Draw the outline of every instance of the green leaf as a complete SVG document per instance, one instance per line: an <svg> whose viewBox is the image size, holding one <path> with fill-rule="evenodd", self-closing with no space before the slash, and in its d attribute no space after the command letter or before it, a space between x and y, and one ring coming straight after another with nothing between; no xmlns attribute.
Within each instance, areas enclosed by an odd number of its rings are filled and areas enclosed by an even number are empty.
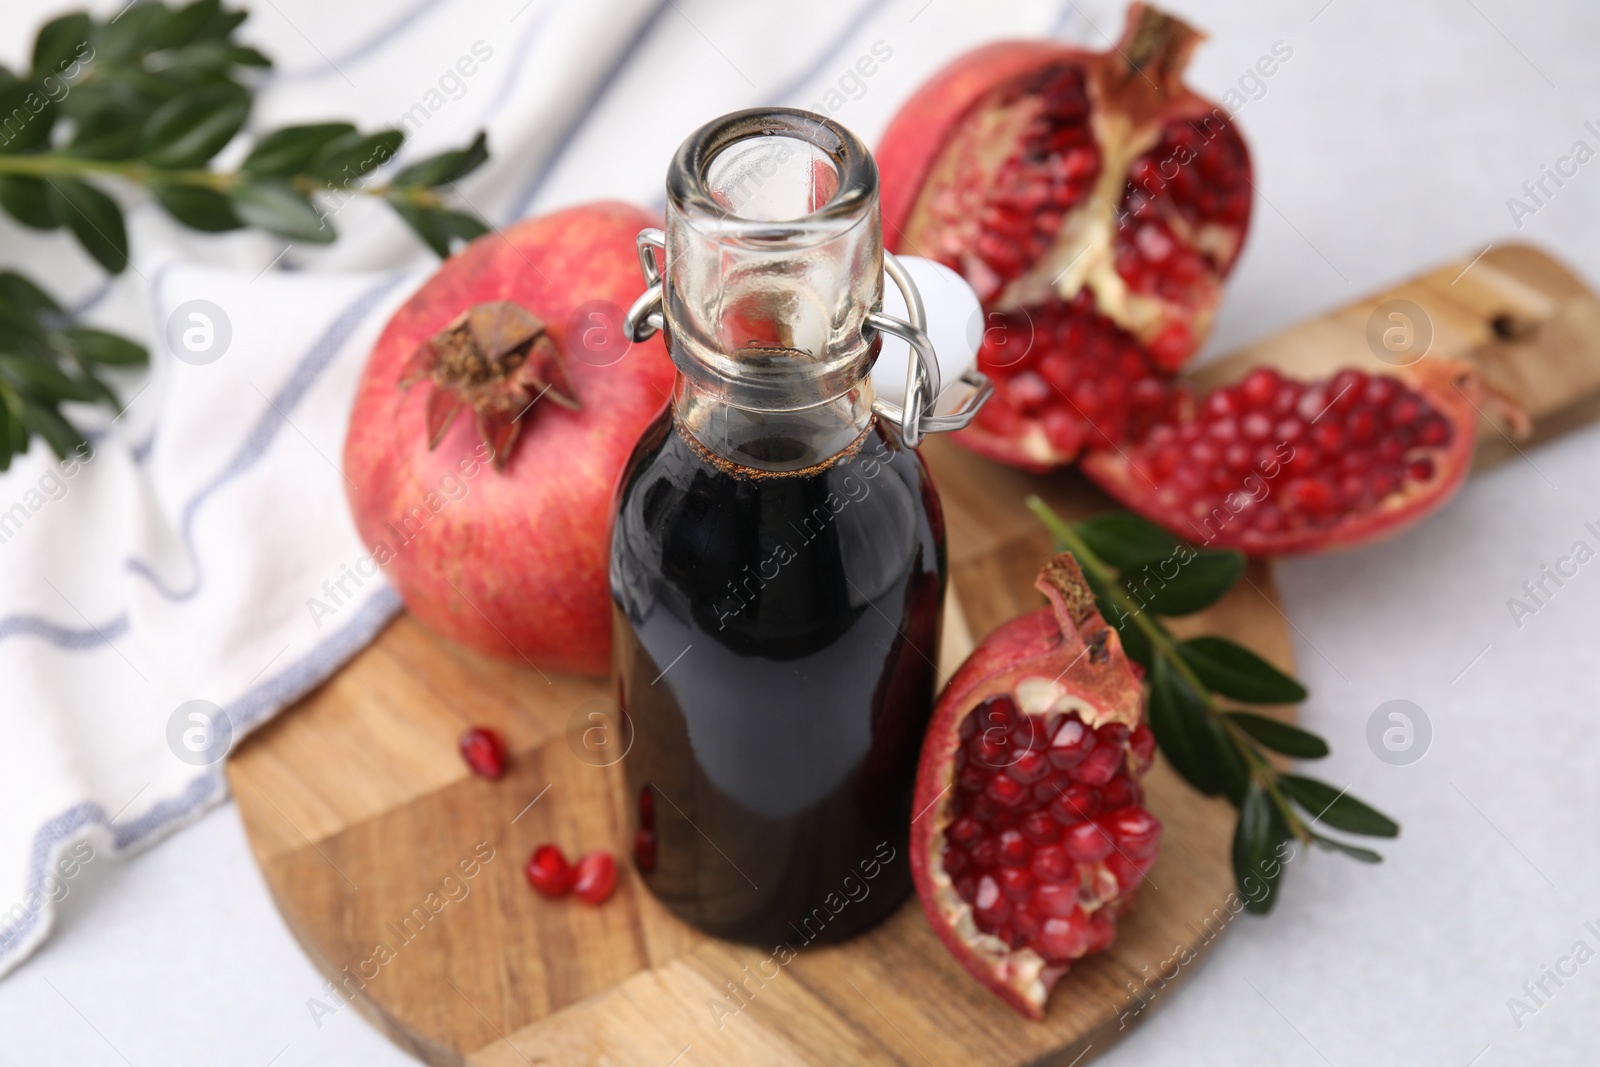
<svg viewBox="0 0 1600 1067"><path fill-rule="evenodd" d="M80 50L89 44L90 18L86 13L77 12L61 16L45 24L36 36L32 56L32 77L36 82L48 76L57 76L78 57Z"/></svg>
<svg viewBox="0 0 1600 1067"><path fill-rule="evenodd" d="M1180 542L1163 528L1130 512L1110 512L1074 524L1074 529L1097 557L1119 570L1126 570L1169 557L1177 551Z"/></svg>
<svg viewBox="0 0 1600 1067"><path fill-rule="evenodd" d="M1232 847L1232 861L1237 886L1247 909L1256 914L1265 914L1271 911L1284 867L1278 856L1279 846L1290 836L1281 812L1260 784L1252 780L1241 804Z"/></svg>
<svg viewBox="0 0 1600 1067"><path fill-rule="evenodd" d="M1215 636L1201 636L1179 644L1179 652L1201 680L1214 691L1229 698L1256 704L1296 703L1305 700L1308 694L1302 685L1248 649L1228 639Z"/></svg>
<svg viewBox="0 0 1600 1067"><path fill-rule="evenodd" d="M217 85L194 90L170 100L151 115L140 137L140 157L153 166L174 169L194 168L203 165L234 137L243 125L250 111L251 99L248 92L232 85Z"/></svg>
<svg viewBox="0 0 1600 1067"><path fill-rule="evenodd" d="M450 151L426 158L403 169L394 176L391 185L397 189L431 187L458 180L482 165L488 158L486 134L480 131L470 145L464 149Z"/></svg>
<svg viewBox="0 0 1600 1067"><path fill-rule="evenodd" d="M0 306L11 306L24 312L32 319L43 313L61 313L61 307L51 296L27 278L13 271L0 271Z"/></svg>
<svg viewBox="0 0 1600 1067"><path fill-rule="evenodd" d="M165 50L179 47L201 38L207 26L220 12L220 0L198 0L173 12L150 42L153 48Z"/></svg>
<svg viewBox="0 0 1600 1067"><path fill-rule="evenodd" d="M22 426L44 438L58 458L64 459L84 443L82 435L61 417L56 408L35 401L27 396L19 396ZM26 452L25 440L24 445L18 452Z"/></svg>
<svg viewBox="0 0 1600 1067"><path fill-rule="evenodd" d="M235 213L244 223L293 239L316 243L328 243L335 239L336 233L332 225L325 221L308 198L298 193L287 182L267 180L239 184L230 191L229 198Z"/></svg>
<svg viewBox="0 0 1600 1067"><path fill-rule="evenodd" d="M204 232L222 232L240 228L243 224L235 213L226 196L206 188L178 185L152 185L151 191L155 198L172 217L185 226Z"/></svg>
<svg viewBox="0 0 1600 1067"><path fill-rule="evenodd" d="M1243 576L1246 560L1242 553L1231 550L1198 551L1185 561L1179 558L1147 564L1122 574L1122 584L1142 608L1164 616L1183 616L1199 611L1220 599Z"/></svg>
<svg viewBox="0 0 1600 1067"><path fill-rule="evenodd" d="M142 346L119 335L88 327L72 327L62 331L76 353L85 360L93 363L123 366L148 364L148 351Z"/></svg>
<svg viewBox="0 0 1600 1067"><path fill-rule="evenodd" d="M47 179L51 209L57 220L72 231L86 251L111 273L120 273L128 264L128 242L121 210L110 197L84 182L65 178Z"/></svg>
<svg viewBox="0 0 1600 1067"><path fill-rule="evenodd" d="M56 228L59 224L51 210L44 181L36 178L19 175L0 175L0 206L17 221L34 229L47 230Z"/></svg>
<svg viewBox="0 0 1600 1067"><path fill-rule="evenodd" d="M324 145L311 161L309 173L330 186L343 188L351 186L356 180L391 159L404 139L404 133L399 130L383 130L372 134L347 133Z"/></svg>
<svg viewBox="0 0 1600 1067"><path fill-rule="evenodd" d="M141 51L151 46L163 31L172 13L161 3L138 3L124 8L116 20L99 28L95 45L95 58L101 64L114 65L136 56Z"/></svg>
<svg viewBox="0 0 1600 1067"><path fill-rule="evenodd" d="M326 123L287 127L272 132L259 140L240 167L248 175L259 177L284 177L305 173L319 150L335 139L355 132L356 128L348 123Z"/></svg>
<svg viewBox="0 0 1600 1067"><path fill-rule="evenodd" d="M12 418L6 405L0 401L0 474L9 469L13 451L11 445L12 434L11 429Z"/></svg>
<svg viewBox="0 0 1600 1067"><path fill-rule="evenodd" d="M1361 862L1372 864L1382 863L1382 855L1369 849L1356 846L1317 834L1313 832L1312 837L1315 843L1326 850L1340 852Z"/></svg>
<svg viewBox="0 0 1600 1067"><path fill-rule="evenodd" d="M1198 790L1208 796L1225 795L1236 804L1244 797L1249 775L1232 741L1210 713L1203 700L1165 658L1159 656L1153 665L1149 703L1150 724L1163 753L1184 778Z"/></svg>
<svg viewBox="0 0 1600 1067"><path fill-rule="evenodd" d="M20 82L0 89L0 152L9 154L27 152L48 144L59 108L29 83Z"/></svg>
<svg viewBox="0 0 1600 1067"><path fill-rule="evenodd" d="M1365 836L1398 837L1399 825L1387 816L1352 796L1318 780L1302 776L1280 775L1279 782L1283 791L1317 820L1340 830Z"/></svg>
<svg viewBox="0 0 1600 1067"><path fill-rule="evenodd" d="M1296 726L1263 716L1245 712L1230 712L1229 718L1262 744L1275 751L1300 759L1319 759L1329 755L1329 747L1323 739Z"/></svg>
<svg viewBox="0 0 1600 1067"><path fill-rule="evenodd" d="M71 400L90 402L102 399L93 385L71 377L51 362L8 354L0 354L0 374L8 381L42 400L54 401Z"/></svg>
<svg viewBox="0 0 1600 1067"><path fill-rule="evenodd" d="M470 215L439 209L422 208L396 200L390 200L391 205L406 223L442 258L450 256L452 239L470 240L490 231L481 221Z"/></svg>

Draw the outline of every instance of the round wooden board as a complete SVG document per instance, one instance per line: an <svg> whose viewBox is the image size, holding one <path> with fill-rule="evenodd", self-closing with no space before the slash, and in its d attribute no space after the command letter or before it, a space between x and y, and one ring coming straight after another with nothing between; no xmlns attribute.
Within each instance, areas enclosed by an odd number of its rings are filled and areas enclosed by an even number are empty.
<svg viewBox="0 0 1600 1067"><path fill-rule="evenodd" d="M524 884L520 865L537 842L625 850L617 771L578 761L565 735L574 710L608 692L600 681L555 677L481 658L434 638L403 616L329 683L244 742L228 764L233 791L259 864L286 921L317 966L393 1040L430 1063L676 1065L825 1064L1081 1065L1146 1015L1133 991L1185 949L1203 954L1229 915L1231 807L1196 795L1159 760L1146 780L1149 805L1167 826L1161 856L1111 949L1080 964L1057 986L1042 1024L1024 1021L966 975L942 948L913 900L877 929L843 947L805 949L761 985L766 951L709 940L668 916L626 870L613 899L600 909L538 899ZM1274 335L1201 370L1204 378L1224 381L1263 361L1304 376L1347 364L1382 372L1364 334L1380 302L1405 298L1421 308L1432 325L1431 357L1467 360L1531 417L1533 442L1600 418L1600 302L1573 273L1534 248L1504 244ZM1069 518L1093 514L1109 502L1072 472L1041 479L998 467L935 439L924 448L945 502L954 592L976 636L1041 602L1031 583L1050 541L1021 503L1036 491ZM1228 635L1291 668L1290 635L1267 566L1257 561L1227 599L1173 629ZM501 728L516 756L505 778L492 783L469 777L454 748L460 730L478 722ZM1516 454L1517 445L1485 420L1479 427L1479 467ZM947 624L944 669L961 657L964 627ZM1174 995L1171 981L1153 998L1152 1009Z"/></svg>
<svg viewBox="0 0 1600 1067"><path fill-rule="evenodd" d="M937 941L914 898L879 928L842 947L805 949L763 985L769 951L709 939L667 915L625 866L617 894L601 909L539 898L528 889L520 869L535 844L554 840L570 850L607 846L626 855L618 767L594 767L576 757L566 734L575 710L608 694L604 681L553 676L483 658L434 637L403 615L330 682L243 743L229 762L229 778L255 854L284 918L319 969L396 1042L429 1063L706 1065L880 1063L990 1064L1081 1063L1113 1043L1141 1006L1130 990L1183 949L1202 954L1229 911L1231 807L1199 797L1159 761L1146 780L1150 806L1167 827L1161 857L1111 950L1076 967L1057 987L1044 1023L1026 1022L966 975ZM1065 515L1082 517L1108 504L1074 473L1041 480L993 465L937 440L925 448L946 507L954 592L940 668L947 674L971 647L969 638L1043 602L1031 583L1051 544L1021 502L1038 491ZM1290 669L1291 643L1266 566L1256 563L1235 593L1182 628L1230 635ZM471 723L500 728L515 756L497 783L471 777L454 749L456 736Z"/></svg>

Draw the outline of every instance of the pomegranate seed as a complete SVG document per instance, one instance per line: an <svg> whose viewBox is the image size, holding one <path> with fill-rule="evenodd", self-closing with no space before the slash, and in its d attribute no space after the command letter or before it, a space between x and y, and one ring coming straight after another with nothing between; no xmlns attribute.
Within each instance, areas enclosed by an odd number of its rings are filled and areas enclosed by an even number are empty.
<svg viewBox="0 0 1600 1067"><path fill-rule="evenodd" d="M1021 822L1021 832L1029 841L1036 845L1051 845L1060 840L1062 826L1046 811L1041 810L1029 813Z"/></svg>
<svg viewBox="0 0 1600 1067"><path fill-rule="evenodd" d="M1089 950L1089 927L1080 910L1070 918L1052 917L1044 922L1037 940L1037 947L1041 955L1053 961L1061 962L1079 958Z"/></svg>
<svg viewBox="0 0 1600 1067"><path fill-rule="evenodd" d="M525 875L531 887L545 897L557 898L566 894L572 887L573 872L562 851L554 844L544 844L534 850L525 868Z"/></svg>
<svg viewBox="0 0 1600 1067"><path fill-rule="evenodd" d="M1035 885L1033 877L1027 870L1013 867L1003 867L997 871L995 876L1002 892L1007 898L1016 903L1026 901L1032 896Z"/></svg>
<svg viewBox="0 0 1600 1067"><path fill-rule="evenodd" d="M1048 776L1051 770L1051 766L1044 751L1027 750L1021 753L1014 762L1004 771L1009 777L1020 783L1030 784Z"/></svg>
<svg viewBox="0 0 1600 1067"><path fill-rule="evenodd" d="M1146 858L1155 854L1163 827L1151 814L1141 808L1130 807L1113 812L1102 821L1115 837L1118 848L1132 858Z"/></svg>
<svg viewBox="0 0 1600 1067"><path fill-rule="evenodd" d="M644 786L640 791L638 803L639 822L641 826L654 829L654 816L655 812L652 789L648 786Z"/></svg>
<svg viewBox="0 0 1600 1067"><path fill-rule="evenodd" d="M1097 822L1085 821L1067 829L1063 837L1063 846L1069 856L1081 863L1092 863L1103 859L1113 851L1114 844L1112 839Z"/></svg>
<svg viewBox="0 0 1600 1067"><path fill-rule="evenodd" d="M1137 794L1138 788L1126 774L1119 774L1099 790L1102 806L1107 810L1115 810L1137 803Z"/></svg>
<svg viewBox="0 0 1600 1067"><path fill-rule="evenodd" d="M1001 774L990 779L984 793L998 803L1008 808L1015 808L1027 801L1031 792L1023 785L1007 775Z"/></svg>
<svg viewBox="0 0 1600 1067"><path fill-rule="evenodd" d="M1076 867L1064 849L1054 844L1036 849L1030 864L1030 870L1040 882L1061 883L1071 880L1072 884L1076 886Z"/></svg>
<svg viewBox="0 0 1600 1067"><path fill-rule="evenodd" d="M655 832L647 828L641 828L636 832L634 842L634 862L641 872L650 873L654 871L657 862L658 848Z"/></svg>
<svg viewBox="0 0 1600 1067"><path fill-rule="evenodd" d="M964 848L970 848L982 837L984 832L983 827L979 821L971 816L965 815L958 818L952 822L946 832L949 838Z"/></svg>
<svg viewBox="0 0 1600 1067"><path fill-rule="evenodd" d="M1032 909L1045 916L1068 917L1079 910L1079 885L1074 881L1069 884L1051 883L1042 883L1037 887L1032 903Z"/></svg>
<svg viewBox="0 0 1600 1067"><path fill-rule="evenodd" d="M1146 724L1141 723L1132 733L1129 738L1129 749L1140 764L1148 763L1153 757L1156 741L1152 731Z"/></svg>
<svg viewBox="0 0 1600 1067"><path fill-rule="evenodd" d="M985 837L981 839L968 850L973 866L979 870L991 870L997 865L998 857L998 846L994 839Z"/></svg>
<svg viewBox="0 0 1600 1067"><path fill-rule="evenodd" d="M1081 761L1093 750L1097 742L1095 735L1074 714L1063 723L1054 737L1048 755L1050 762L1056 767L1069 768Z"/></svg>
<svg viewBox="0 0 1600 1067"><path fill-rule="evenodd" d="M941 854L941 859L945 872L953 879L959 877L969 869L969 860L966 854L958 847L952 844L947 844Z"/></svg>
<svg viewBox="0 0 1600 1067"><path fill-rule="evenodd" d="M1407 468L1407 474L1413 481L1424 482L1433 478L1434 468L1432 461L1426 458L1421 458L1410 463Z"/></svg>
<svg viewBox="0 0 1600 1067"><path fill-rule="evenodd" d="M1125 759L1124 749L1118 744L1102 744L1083 761L1071 769L1070 773L1075 781L1090 786L1100 786L1108 782L1123 766Z"/></svg>
<svg viewBox="0 0 1600 1067"><path fill-rule="evenodd" d="M955 879L954 885L958 895L963 900L970 904L975 900L977 889L977 881L973 875L968 874Z"/></svg>
<svg viewBox="0 0 1600 1067"><path fill-rule="evenodd" d="M504 773L506 754L504 742L497 732L487 727L472 727L461 734L458 742L461 755L473 773L488 779L497 779Z"/></svg>
<svg viewBox="0 0 1600 1067"><path fill-rule="evenodd" d="M1080 823L1098 813L1100 806L1099 798L1093 788L1082 785L1074 785L1066 788L1049 806L1049 812L1056 821L1067 827Z"/></svg>
<svg viewBox="0 0 1600 1067"><path fill-rule="evenodd" d="M991 931L1009 919L1012 913L1012 902L1002 894L994 877L986 874L978 882L976 896L973 902L976 917L981 926L985 927Z"/></svg>
<svg viewBox="0 0 1600 1067"><path fill-rule="evenodd" d="M1021 868L1028 866L1033 850L1032 845L1019 830L1009 829L1000 834L997 840L999 863L1006 866Z"/></svg>
<svg viewBox="0 0 1600 1067"><path fill-rule="evenodd" d="M615 860L609 852L596 850L583 856L576 866L571 889L583 901L591 905L598 905L610 897L615 887L617 875Z"/></svg>

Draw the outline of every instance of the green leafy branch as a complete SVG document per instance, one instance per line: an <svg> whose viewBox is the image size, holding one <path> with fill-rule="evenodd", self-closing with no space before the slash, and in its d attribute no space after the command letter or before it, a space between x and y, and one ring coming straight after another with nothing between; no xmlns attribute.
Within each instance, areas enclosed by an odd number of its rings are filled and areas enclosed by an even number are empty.
<svg viewBox="0 0 1600 1067"><path fill-rule="evenodd" d="M123 210L105 187L120 184L143 188L178 224L212 234L251 226L295 241L322 244L336 240L332 217L354 195L384 201L438 256L448 256L453 245L488 232L482 220L451 207L443 191L487 161L486 137L480 132L468 146L416 162L377 184L365 179L394 158L406 136L399 128L364 133L345 121L283 127L259 137L236 170L213 169L212 160L243 130L253 106L253 71L272 66L269 58L234 38L248 12L223 9L221 0L199 0L177 8L158 2L134 3L106 22L79 11L50 20L36 35L29 69L20 74L0 65L0 208L25 226L44 231L66 229L105 270L119 274L130 262ZM71 326L55 299L19 274L7 274L0 288L0 471L37 433L62 457L83 441L59 411L62 401L117 402L90 365L147 363L144 348L112 335Z"/></svg>
<svg viewBox="0 0 1600 1067"><path fill-rule="evenodd" d="M1101 614L1118 630L1127 654L1148 670L1150 725L1165 758L1192 786L1207 796L1224 796L1240 811L1231 851L1235 877L1249 910L1264 914L1272 909L1283 868L1276 860L1280 847L1291 838L1373 864L1382 860L1378 853L1319 832L1318 825L1364 836L1395 837L1399 824L1348 793L1317 779L1280 771L1264 750L1303 760L1325 758L1330 749L1321 737L1286 722L1233 706L1299 703L1309 695L1303 685L1243 646L1212 634L1179 641L1157 618L1190 615L1218 601L1244 575L1245 557L1236 551L1195 549L1150 522L1127 512L1115 512L1068 524L1036 496L1027 504L1046 526L1061 549L1073 552L1095 594Z"/></svg>

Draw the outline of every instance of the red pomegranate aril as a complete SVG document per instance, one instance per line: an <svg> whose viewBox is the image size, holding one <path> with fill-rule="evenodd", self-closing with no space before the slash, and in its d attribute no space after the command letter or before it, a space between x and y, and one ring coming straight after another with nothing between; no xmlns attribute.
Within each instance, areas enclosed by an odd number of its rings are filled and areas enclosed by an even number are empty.
<svg viewBox="0 0 1600 1067"><path fill-rule="evenodd" d="M1104 809L1112 811L1138 803L1138 787L1126 774L1119 774L1099 789L1100 800Z"/></svg>
<svg viewBox="0 0 1600 1067"><path fill-rule="evenodd" d="M615 888L617 875L615 859L608 851L592 851L581 858L574 869L572 885L572 891L581 900L591 905L597 905L609 898Z"/></svg>
<svg viewBox="0 0 1600 1067"><path fill-rule="evenodd" d="M1071 769L1069 773L1076 782L1091 786L1101 786L1108 782L1123 767L1125 760L1125 749L1119 744L1102 744L1084 760Z"/></svg>
<svg viewBox="0 0 1600 1067"><path fill-rule="evenodd" d="M1130 807L1115 811L1100 821L1108 827L1114 836L1118 849L1133 858L1144 858L1155 854L1162 832L1162 826L1155 818L1142 808Z"/></svg>
<svg viewBox="0 0 1600 1067"><path fill-rule="evenodd" d="M1137 859L1115 852L1105 860L1106 867L1114 877L1119 892L1126 892L1137 887L1143 879L1148 869L1154 863L1153 859Z"/></svg>
<svg viewBox="0 0 1600 1067"><path fill-rule="evenodd" d="M1029 813L1022 821L1020 827L1022 834L1032 843L1037 846L1049 846L1059 841L1062 833L1062 826L1045 809Z"/></svg>
<svg viewBox="0 0 1600 1067"><path fill-rule="evenodd" d="M1024 902L1032 896L1035 886L1034 878L1026 869L1011 867L1002 867L996 872L995 877L1004 895L1015 903Z"/></svg>
<svg viewBox="0 0 1600 1067"><path fill-rule="evenodd" d="M1051 917L1043 923L1038 939L1039 953L1051 961L1068 961L1084 955L1087 948L1089 929L1081 911L1075 911L1071 917Z"/></svg>
<svg viewBox="0 0 1600 1067"><path fill-rule="evenodd" d="M634 861L639 870L645 873L652 873L656 866L658 854L658 841L654 831L647 828L641 828L635 833L634 846Z"/></svg>
<svg viewBox="0 0 1600 1067"><path fill-rule="evenodd" d="M984 835L983 825L975 818L971 816L963 816L952 822L946 832L948 837L954 842L964 848L970 848Z"/></svg>
<svg viewBox="0 0 1600 1067"><path fill-rule="evenodd" d="M503 774L506 760L506 748L500 735L492 729L485 727L472 727L461 734L458 745L461 755L473 773L488 779L497 779Z"/></svg>
<svg viewBox="0 0 1600 1067"><path fill-rule="evenodd" d="M970 866L970 861L966 853L960 848L952 844L946 846L942 854L942 860L946 873L953 878L957 878L966 873Z"/></svg>
<svg viewBox="0 0 1600 1067"><path fill-rule="evenodd" d="M978 881L976 897L973 902L976 917L980 924L992 929L1007 921L1012 913L1012 903L1000 890L998 883L993 876L986 874Z"/></svg>
<svg viewBox="0 0 1600 1067"><path fill-rule="evenodd" d="M1042 846L1034 851L1029 870L1040 883L1062 883L1070 880L1075 889L1077 883L1075 863L1067 854L1064 848L1057 845Z"/></svg>
<svg viewBox="0 0 1600 1067"><path fill-rule="evenodd" d="M1051 771L1051 765L1044 751L1028 750L1020 753L1012 764L1005 771L1006 775L1019 783L1031 784L1048 776Z"/></svg>
<svg viewBox="0 0 1600 1067"><path fill-rule="evenodd" d="M1075 784L1064 789L1057 798L1050 803L1049 812L1056 821L1067 828L1092 817L1100 811L1100 799L1095 790L1087 785Z"/></svg>
<svg viewBox="0 0 1600 1067"><path fill-rule="evenodd" d="M1063 846L1068 855L1080 863L1093 863L1103 859L1113 851L1114 843L1112 839L1097 822L1085 821L1067 829L1063 837Z"/></svg>
<svg viewBox="0 0 1600 1067"><path fill-rule="evenodd" d="M572 887L573 871L561 850L553 844L544 844L534 850L525 868L525 875L531 887L542 895L551 898L563 897Z"/></svg>
<svg viewBox="0 0 1600 1067"><path fill-rule="evenodd" d="M1064 769L1074 766L1092 752L1097 742L1094 732L1087 728L1075 714L1061 725L1052 741L1048 756L1053 765Z"/></svg>
<svg viewBox="0 0 1600 1067"><path fill-rule="evenodd" d="M1010 776L1002 773L990 779L985 788L985 795L1007 808L1015 808L1025 803L1030 797L1030 790Z"/></svg>
<svg viewBox="0 0 1600 1067"><path fill-rule="evenodd" d="M981 839L968 850L968 854L975 868L981 871L993 869L997 865L999 856L997 842L992 838L986 837Z"/></svg>
<svg viewBox="0 0 1600 1067"><path fill-rule="evenodd" d="M1043 916L1056 917L1068 917L1079 911L1080 886L1075 878L1068 881L1039 884L1028 908Z"/></svg>
<svg viewBox="0 0 1600 1067"><path fill-rule="evenodd" d="M1133 755L1139 770L1143 771L1143 766L1148 764L1153 758L1156 745L1156 740L1152 731L1148 725L1142 723L1129 735L1129 750Z"/></svg>
<svg viewBox="0 0 1600 1067"><path fill-rule="evenodd" d="M1033 853L1033 846L1021 832L1015 829L1007 829L1000 834L996 840L998 849L997 856L1001 865L1019 868L1027 867Z"/></svg>

